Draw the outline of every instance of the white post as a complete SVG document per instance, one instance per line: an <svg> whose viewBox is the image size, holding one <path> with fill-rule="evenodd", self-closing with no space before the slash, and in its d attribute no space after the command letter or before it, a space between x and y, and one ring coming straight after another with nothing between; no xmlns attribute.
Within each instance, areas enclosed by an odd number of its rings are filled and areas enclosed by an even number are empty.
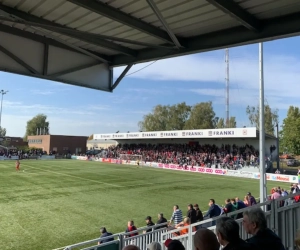
<svg viewBox="0 0 300 250"><path fill-rule="evenodd" d="M265 131L264 110L264 80L263 59L263 43L259 43L259 91L260 95L259 110L259 129L260 127L259 134L259 145L260 173L260 202L265 202L266 200L266 186L265 155Z"/></svg>

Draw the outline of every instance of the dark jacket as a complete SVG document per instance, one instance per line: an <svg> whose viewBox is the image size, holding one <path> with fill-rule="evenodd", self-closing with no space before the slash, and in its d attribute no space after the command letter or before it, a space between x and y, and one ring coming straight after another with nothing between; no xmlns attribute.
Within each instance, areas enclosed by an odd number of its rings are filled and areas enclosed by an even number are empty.
<svg viewBox="0 0 300 250"><path fill-rule="evenodd" d="M247 242L255 246L257 250L285 250L285 248L283 245L281 240L274 232L267 228L268 229L258 231L256 235L247 240Z"/></svg>
<svg viewBox="0 0 300 250"><path fill-rule="evenodd" d="M196 208L196 215L197 221L203 221L203 215L202 211L198 208L197 210Z"/></svg>
<svg viewBox="0 0 300 250"><path fill-rule="evenodd" d="M163 217L161 217L157 222L156 224L159 225L160 224L167 223L167 219ZM166 224L167 225L157 226L156 229L159 229L164 228L169 226Z"/></svg>
<svg viewBox="0 0 300 250"><path fill-rule="evenodd" d="M147 227L150 227L156 225L151 221L150 220L148 224L147 222ZM145 231L147 232L151 232L152 230L152 228L151 228L147 230Z"/></svg>
<svg viewBox="0 0 300 250"><path fill-rule="evenodd" d="M196 211L196 210L192 208L193 209L188 210L187 213L187 217L190 218L190 223L192 224L197 222Z"/></svg>
<svg viewBox="0 0 300 250"><path fill-rule="evenodd" d="M219 216L221 214L221 210L219 206L215 204L212 204L209 209L206 213L204 217L210 216L209 217L211 218Z"/></svg>
<svg viewBox="0 0 300 250"><path fill-rule="evenodd" d="M241 239L240 238L238 242L231 243L233 242L230 243L221 250L255 250L253 245L250 244Z"/></svg>
<svg viewBox="0 0 300 250"><path fill-rule="evenodd" d="M110 237L112 238L109 238L102 240L99 241L100 244L109 242L114 240L114 237ZM100 236L100 240L102 238L105 238L112 235L111 233L107 232L105 233L104 233Z"/></svg>

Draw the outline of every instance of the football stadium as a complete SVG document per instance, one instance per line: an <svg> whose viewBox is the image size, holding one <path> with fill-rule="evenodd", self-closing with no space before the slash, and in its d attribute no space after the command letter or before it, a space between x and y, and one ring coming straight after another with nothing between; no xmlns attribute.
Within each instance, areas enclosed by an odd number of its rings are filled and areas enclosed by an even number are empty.
<svg viewBox="0 0 300 250"><path fill-rule="evenodd" d="M1 89L0 134L0 181L1 250L188 250L251 249L294 250L300 248L300 170L296 169L291 174L279 171L279 143L278 124L271 124L272 132L277 125L277 136L267 134L265 121L267 117L264 87L264 43L278 39L300 36L300 0L127 0L0 0L0 34L2 38L0 42L0 71L24 77L32 77L45 82L57 82L88 89L107 92L114 96L114 92L124 78L148 67L158 60L217 50L226 49L227 74L226 79L226 121L223 127L176 129L155 130L107 133L95 130L91 139L95 142L111 141L115 144L102 149L95 154L88 154L84 149L87 136L69 138L66 146L67 136L52 135L46 122L35 127L28 121L24 138L6 137L1 122L3 97L9 91ZM259 85L256 127L244 126L238 128L229 126L229 48L259 43L258 65ZM48 107L27 104L26 109L44 110L52 114L59 111L64 115L78 116L82 113L89 114L88 105L83 112L71 113L75 106L65 111L57 101L58 105L51 113ZM35 146L25 153L20 147L4 144L13 141L17 143ZM140 63L150 63L138 70L131 73L133 66ZM110 114L109 108L105 116L94 115L93 119L105 120ZM75 99L67 90L59 89L66 94L64 100ZM24 104L5 102L4 106L20 107ZM77 123L85 133L84 123ZM293 126L290 131L298 131L298 126ZM121 69L120 75L115 76L116 69ZM167 66L176 72L182 69ZM44 91L40 99L47 99ZM277 172L272 171L275 163ZM205 70L199 68L199 75ZM30 95L25 90L22 95ZM103 107L95 107L98 112ZM72 128L70 121L66 126Z"/></svg>

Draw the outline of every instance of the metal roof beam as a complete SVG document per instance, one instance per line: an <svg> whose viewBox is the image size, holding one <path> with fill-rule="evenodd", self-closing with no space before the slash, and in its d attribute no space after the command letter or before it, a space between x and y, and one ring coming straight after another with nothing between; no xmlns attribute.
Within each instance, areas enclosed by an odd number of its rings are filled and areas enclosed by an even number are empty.
<svg viewBox="0 0 300 250"><path fill-rule="evenodd" d="M153 0L146 0L153 11L164 27L169 35L171 39L176 46L178 48L182 47L176 36L174 34L168 24L165 20L160 11L156 5Z"/></svg>
<svg viewBox="0 0 300 250"><path fill-rule="evenodd" d="M243 27L237 27L204 35L197 36L187 39L187 47L167 54L165 50L144 49L139 51L137 58L134 60L130 60L123 56L118 55L112 57L112 66L123 66L132 63L140 63L145 62L178 56L181 56L190 54L204 52L219 49L250 44L288 37L295 36L300 34L300 12L267 20L261 23L263 28L260 33L253 32Z"/></svg>
<svg viewBox="0 0 300 250"><path fill-rule="evenodd" d="M205 0L208 2L232 17L237 20L244 26L250 30L257 32L261 29L260 21L257 19L255 17L245 10L237 3L232 0Z"/></svg>
<svg viewBox="0 0 300 250"><path fill-rule="evenodd" d="M0 45L0 51L4 53L6 55L11 58L16 62L25 68L30 72L35 75L40 75L38 71L33 68L17 56L11 52L7 50L7 49Z"/></svg>
<svg viewBox="0 0 300 250"><path fill-rule="evenodd" d="M126 75L129 70L130 70L133 65L134 64L130 64L126 66L126 67L121 74L114 83L111 87L111 90L113 90L118 86L121 81Z"/></svg>
<svg viewBox="0 0 300 250"><path fill-rule="evenodd" d="M0 16L0 20L10 21L8 20L14 21L25 24L30 22L32 23L27 25L40 27L38 24L46 26L48 30L56 32L55 28L65 28L60 30L59 33L75 38L79 40L88 42L101 47L105 48L124 54L132 56L136 56L136 51L123 46L119 45L107 40L95 39L92 37L72 32L68 32L66 28L65 26L46 20L24 12L8 7L4 5L0 4L0 9L10 15L7 16Z"/></svg>
<svg viewBox="0 0 300 250"><path fill-rule="evenodd" d="M106 4L99 1L91 0L67 0L70 2L77 5L99 14L113 20L143 32L160 39L166 42L173 44L173 43L168 34L168 33L163 30L145 22L141 20L114 8Z"/></svg>
<svg viewBox="0 0 300 250"><path fill-rule="evenodd" d="M46 36L39 35L29 32L24 31L20 29L0 24L0 31L13 35L18 36L35 41L53 46L75 52L87 55L84 53L64 44L50 38L44 37ZM105 59L106 61L110 61L110 59L108 56L93 52L88 50L82 49L89 53L93 53L95 55Z"/></svg>

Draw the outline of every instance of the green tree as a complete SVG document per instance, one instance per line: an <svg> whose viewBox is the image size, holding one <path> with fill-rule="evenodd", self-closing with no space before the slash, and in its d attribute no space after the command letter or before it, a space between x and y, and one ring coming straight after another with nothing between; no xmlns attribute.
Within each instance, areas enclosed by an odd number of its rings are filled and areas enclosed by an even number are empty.
<svg viewBox="0 0 300 250"><path fill-rule="evenodd" d="M216 127L214 127L218 129L225 128L225 125L224 118L219 118L216 124Z"/></svg>
<svg viewBox="0 0 300 250"><path fill-rule="evenodd" d="M6 129L2 127L0 127L0 138L7 136L6 135Z"/></svg>
<svg viewBox="0 0 300 250"><path fill-rule="evenodd" d="M231 128L236 128L236 117L231 117L230 116L229 121L228 127Z"/></svg>
<svg viewBox="0 0 300 250"><path fill-rule="evenodd" d="M89 136L88 139L89 140L93 140L93 134Z"/></svg>
<svg viewBox="0 0 300 250"><path fill-rule="evenodd" d="M282 129L280 132L280 145L282 148L286 148L289 153L292 153L298 155L300 154L300 111L298 107L290 106L288 110L286 118L283 121Z"/></svg>
<svg viewBox="0 0 300 250"><path fill-rule="evenodd" d="M215 117L215 113L213 109L212 102L202 102L197 104L192 107L190 116L185 125L184 129L212 129L216 127L216 123L218 122L218 118Z"/></svg>
<svg viewBox="0 0 300 250"><path fill-rule="evenodd" d="M180 130L184 127L186 122L190 115L191 107L184 102L172 106L168 105L158 105L153 108L152 112L144 116L142 121L138 123L140 130L145 131L157 131L176 130Z"/></svg>
<svg viewBox="0 0 300 250"><path fill-rule="evenodd" d="M278 109L272 110L270 106L267 103L264 108L265 114L265 133L272 135L274 135L275 129L275 127L278 122L278 117L279 119L278 113ZM255 107L256 106L247 106L246 110L246 114L248 115L249 120L251 124L252 125L256 126L257 129L259 129L259 106Z"/></svg>
<svg viewBox="0 0 300 250"><path fill-rule="evenodd" d="M33 135L37 135L37 129L38 129L42 128L42 132L45 127L47 132L48 130L49 132L49 123L47 120L47 116L43 114L39 114L37 115L27 122L26 131L24 138L25 141L27 141L27 137Z"/></svg>

